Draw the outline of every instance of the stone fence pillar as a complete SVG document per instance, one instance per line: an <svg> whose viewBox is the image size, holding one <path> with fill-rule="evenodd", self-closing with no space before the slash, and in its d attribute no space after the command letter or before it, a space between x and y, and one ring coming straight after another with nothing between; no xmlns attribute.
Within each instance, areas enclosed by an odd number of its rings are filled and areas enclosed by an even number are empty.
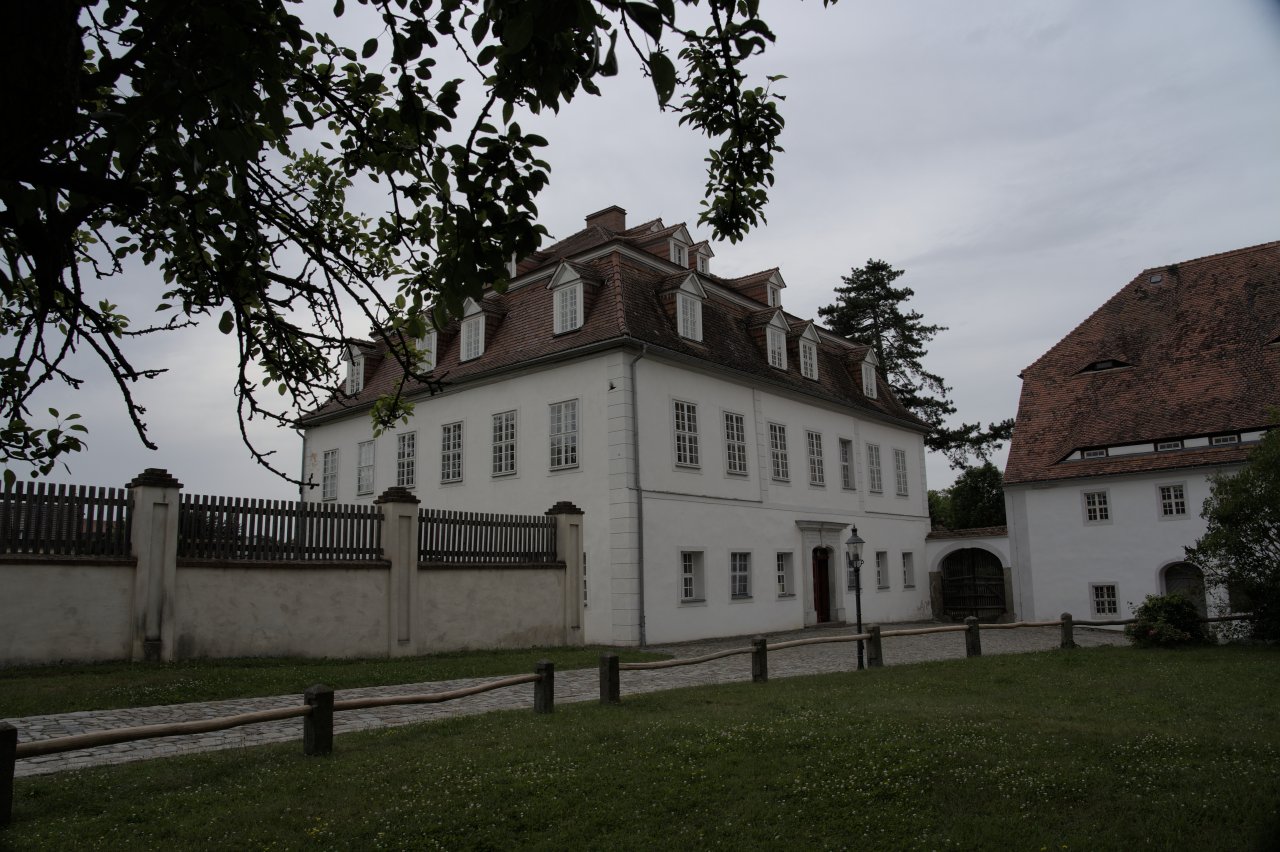
<svg viewBox="0 0 1280 852"><path fill-rule="evenodd" d="M128 484L132 502L131 538L136 564L131 614L132 622L131 660L170 661L175 660L175 597L179 507L182 484L164 469L148 468Z"/></svg>
<svg viewBox="0 0 1280 852"><path fill-rule="evenodd" d="M544 513L556 519L556 539L557 559L565 563L564 598L564 626L563 641L566 646L584 645L582 624L583 616L585 561L583 530L584 511L569 502L560 501Z"/></svg>
<svg viewBox="0 0 1280 852"><path fill-rule="evenodd" d="M383 557L390 562L388 582L388 653L389 657L410 656L417 652L413 626L417 599L419 548L419 499L405 488L396 486L387 490L374 502L382 508L381 545Z"/></svg>

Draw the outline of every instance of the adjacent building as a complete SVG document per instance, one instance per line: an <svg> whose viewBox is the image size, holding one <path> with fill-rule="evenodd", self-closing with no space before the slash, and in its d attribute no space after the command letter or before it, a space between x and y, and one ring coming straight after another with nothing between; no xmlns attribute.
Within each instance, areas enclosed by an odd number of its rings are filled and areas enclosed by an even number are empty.
<svg viewBox="0 0 1280 852"><path fill-rule="evenodd" d="M1067 611L1079 617L1124 618L1148 595L1184 590L1206 607L1201 571L1185 561L1184 550L1206 530L1200 514L1212 474L1235 470L1275 420L1280 401L1280 241L1145 270L1021 374L1023 388L1004 481L1016 608L1021 618L1050 618Z"/></svg>
<svg viewBox="0 0 1280 852"><path fill-rule="evenodd" d="M391 485L409 488L427 505L474 511L535 514L562 500L585 510L583 614L585 641L620 644L663 642L787 629L854 618L853 579L845 567L844 544L854 524L865 541L862 603L865 622L929 617L929 588L924 543L929 530L923 443L926 427L895 400L872 353L784 310L786 284L777 268L731 279L713 273L711 246L692 240L686 227L653 220L628 226L625 211L614 206L588 216L583 230L514 264L509 287L466 304L464 316L422 340L432 377L446 382L441 393L410 389L417 404L409 424L374 437L367 410L400 376L399 366L374 345L351 348L346 393L306 417L302 477L314 483L305 500L368 502Z"/></svg>

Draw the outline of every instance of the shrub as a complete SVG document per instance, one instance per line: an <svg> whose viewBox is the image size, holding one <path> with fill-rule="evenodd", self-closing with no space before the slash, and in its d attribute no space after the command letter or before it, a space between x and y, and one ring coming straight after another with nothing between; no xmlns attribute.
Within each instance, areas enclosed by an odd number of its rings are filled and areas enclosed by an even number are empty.
<svg viewBox="0 0 1280 852"><path fill-rule="evenodd" d="M1125 627L1125 634L1136 647L1171 647L1207 643L1210 639L1194 603L1182 594L1150 595L1135 611L1136 622Z"/></svg>

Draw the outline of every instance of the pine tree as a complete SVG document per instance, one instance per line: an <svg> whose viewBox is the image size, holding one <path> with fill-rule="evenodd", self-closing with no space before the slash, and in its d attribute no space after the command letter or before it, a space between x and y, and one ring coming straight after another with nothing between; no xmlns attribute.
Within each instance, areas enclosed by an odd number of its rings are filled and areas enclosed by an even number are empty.
<svg viewBox="0 0 1280 852"><path fill-rule="evenodd" d="M904 303L914 295L912 288L892 286L903 273L882 260L869 259L864 268L854 268L835 292L836 302L817 311L832 331L852 341L871 346L880 362L880 368L899 401L932 429L925 441L928 448L944 454L954 468L967 468L972 455L984 461L1010 437L1013 423L1012 418L983 428L981 423L963 423L955 427L946 426L946 420L957 412L949 397L950 388L942 377L926 370L921 362L927 353L927 345L945 326L925 324L923 315L913 310L904 310Z"/></svg>

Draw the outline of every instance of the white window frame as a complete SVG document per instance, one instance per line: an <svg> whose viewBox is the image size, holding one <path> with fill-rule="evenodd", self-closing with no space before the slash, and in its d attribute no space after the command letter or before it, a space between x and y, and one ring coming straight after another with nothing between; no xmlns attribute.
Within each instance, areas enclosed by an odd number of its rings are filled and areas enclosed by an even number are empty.
<svg viewBox="0 0 1280 852"><path fill-rule="evenodd" d="M1100 449L1088 449L1081 452L1082 459L1089 459L1106 458L1108 454L1107 448L1102 448Z"/></svg>
<svg viewBox="0 0 1280 852"><path fill-rule="evenodd" d="M804 340L800 340L799 344L800 364L801 373L803 377L816 381L818 377L817 346L812 341Z"/></svg>
<svg viewBox="0 0 1280 852"><path fill-rule="evenodd" d="M1119 604L1118 585L1114 583L1099 583L1089 583L1089 602L1091 615L1096 618L1119 615Z"/></svg>
<svg viewBox="0 0 1280 852"><path fill-rule="evenodd" d="M840 438L839 443L842 487L847 490L856 490L856 478L853 457L853 440Z"/></svg>
<svg viewBox="0 0 1280 852"><path fill-rule="evenodd" d="M771 307L780 307L781 302L780 293L781 288L774 284L767 284L767 304Z"/></svg>
<svg viewBox="0 0 1280 852"><path fill-rule="evenodd" d="M397 435L397 449L396 482L397 486L411 489L416 486L416 432L404 432Z"/></svg>
<svg viewBox="0 0 1280 852"><path fill-rule="evenodd" d="M1183 440L1174 440L1172 441L1166 441L1158 442L1156 446L1156 452L1163 452L1179 450L1183 449Z"/></svg>
<svg viewBox="0 0 1280 852"><path fill-rule="evenodd" d="M560 287L553 291L553 334L558 335L581 328L583 324L583 286L581 282L577 282Z"/></svg>
<svg viewBox="0 0 1280 852"><path fill-rule="evenodd" d="M889 590L888 551L875 551L875 558L877 591Z"/></svg>
<svg viewBox="0 0 1280 852"><path fill-rule="evenodd" d="M770 366L785 371L787 367L786 334L780 329L770 326L767 330L768 358Z"/></svg>
<svg viewBox="0 0 1280 852"><path fill-rule="evenodd" d="M777 594L778 598L790 598L795 597L794 577L794 553L789 552L776 552Z"/></svg>
<svg viewBox="0 0 1280 852"><path fill-rule="evenodd" d="M865 396L870 399L877 399L877 380L875 367L870 363L864 361L861 366L863 390Z"/></svg>
<svg viewBox="0 0 1280 852"><path fill-rule="evenodd" d="M549 404L549 469L554 470L578 468L578 432L579 428L578 407L578 399L572 399Z"/></svg>
<svg viewBox="0 0 1280 852"><path fill-rule="evenodd" d="M464 320L461 325L461 331L460 362L465 362L473 360L482 356L485 350L485 316L481 315Z"/></svg>
<svg viewBox="0 0 1280 852"><path fill-rule="evenodd" d="M697 404L682 400L672 400L674 444L674 459L676 467L691 468L700 468L700 461Z"/></svg>
<svg viewBox="0 0 1280 852"><path fill-rule="evenodd" d="M769 430L772 477L774 481L783 482L789 482L789 464L786 435L786 426L778 423L769 423Z"/></svg>
<svg viewBox="0 0 1280 852"><path fill-rule="evenodd" d="M347 358L347 373L345 383L345 391L347 395L352 396L361 392L364 387L364 357L362 353L349 351Z"/></svg>
<svg viewBox="0 0 1280 852"><path fill-rule="evenodd" d="M339 457L339 449L331 449L323 452L322 457L321 484L321 496L323 501L333 501L337 499L337 488Z"/></svg>
<svg viewBox="0 0 1280 852"><path fill-rule="evenodd" d="M911 589L915 587L914 556L914 552L902 552L903 586L904 589Z"/></svg>
<svg viewBox="0 0 1280 852"><path fill-rule="evenodd" d="M698 342L702 342L702 302L695 296L682 292L676 293L678 321L678 331L681 337Z"/></svg>
<svg viewBox="0 0 1280 852"><path fill-rule="evenodd" d="M896 495L900 497L909 497L909 484L906 454L904 450L895 448L893 449L895 473Z"/></svg>
<svg viewBox="0 0 1280 852"><path fill-rule="evenodd" d="M1081 492L1081 497L1084 522L1088 525L1110 524L1112 520L1108 489L1096 489Z"/></svg>
<svg viewBox="0 0 1280 852"><path fill-rule="evenodd" d="M437 364L437 346L438 336L436 331L432 330L427 332L415 342L419 355L418 368L421 372L431 372Z"/></svg>
<svg viewBox="0 0 1280 852"><path fill-rule="evenodd" d="M807 448L810 486L825 487L825 476L822 439L821 433L806 429L806 442Z"/></svg>
<svg viewBox="0 0 1280 852"><path fill-rule="evenodd" d="M373 493L375 489L375 444L372 440L357 443L356 495L368 495Z"/></svg>
<svg viewBox="0 0 1280 852"><path fill-rule="evenodd" d="M669 240L669 257L672 262L682 267L687 267L688 263L688 246L675 239Z"/></svg>
<svg viewBox="0 0 1280 852"><path fill-rule="evenodd" d="M704 274L709 274L709 258L703 253L699 252L696 256L697 266L697 271Z"/></svg>
<svg viewBox="0 0 1280 852"><path fill-rule="evenodd" d="M725 449L726 473L737 476L743 476L749 474L744 415L738 413L725 411L723 417Z"/></svg>
<svg viewBox="0 0 1280 852"><path fill-rule="evenodd" d="M1210 446L1221 446L1234 445L1240 443L1240 439L1239 435L1218 435L1210 438Z"/></svg>
<svg viewBox="0 0 1280 852"><path fill-rule="evenodd" d="M752 598L751 583L751 552L733 551L730 555L730 600L748 600Z"/></svg>
<svg viewBox="0 0 1280 852"><path fill-rule="evenodd" d="M681 604L705 603L705 592L703 563L704 555L702 551L682 550L679 555L680 577L679 591Z"/></svg>
<svg viewBox="0 0 1280 852"><path fill-rule="evenodd" d="M868 467L868 490L872 493L883 493L880 446L876 444L867 443Z"/></svg>
<svg viewBox="0 0 1280 852"><path fill-rule="evenodd" d="M1161 483L1156 486L1160 518L1166 520L1174 520L1188 517L1188 506L1185 483L1181 482Z"/></svg>
<svg viewBox="0 0 1280 852"><path fill-rule="evenodd" d="M492 442L491 477L511 476L517 473L517 412L512 410L492 414L493 444Z"/></svg>
<svg viewBox="0 0 1280 852"><path fill-rule="evenodd" d="M441 456L440 479L441 484L455 483L463 481L463 421L452 422L441 426Z"/></svg>

